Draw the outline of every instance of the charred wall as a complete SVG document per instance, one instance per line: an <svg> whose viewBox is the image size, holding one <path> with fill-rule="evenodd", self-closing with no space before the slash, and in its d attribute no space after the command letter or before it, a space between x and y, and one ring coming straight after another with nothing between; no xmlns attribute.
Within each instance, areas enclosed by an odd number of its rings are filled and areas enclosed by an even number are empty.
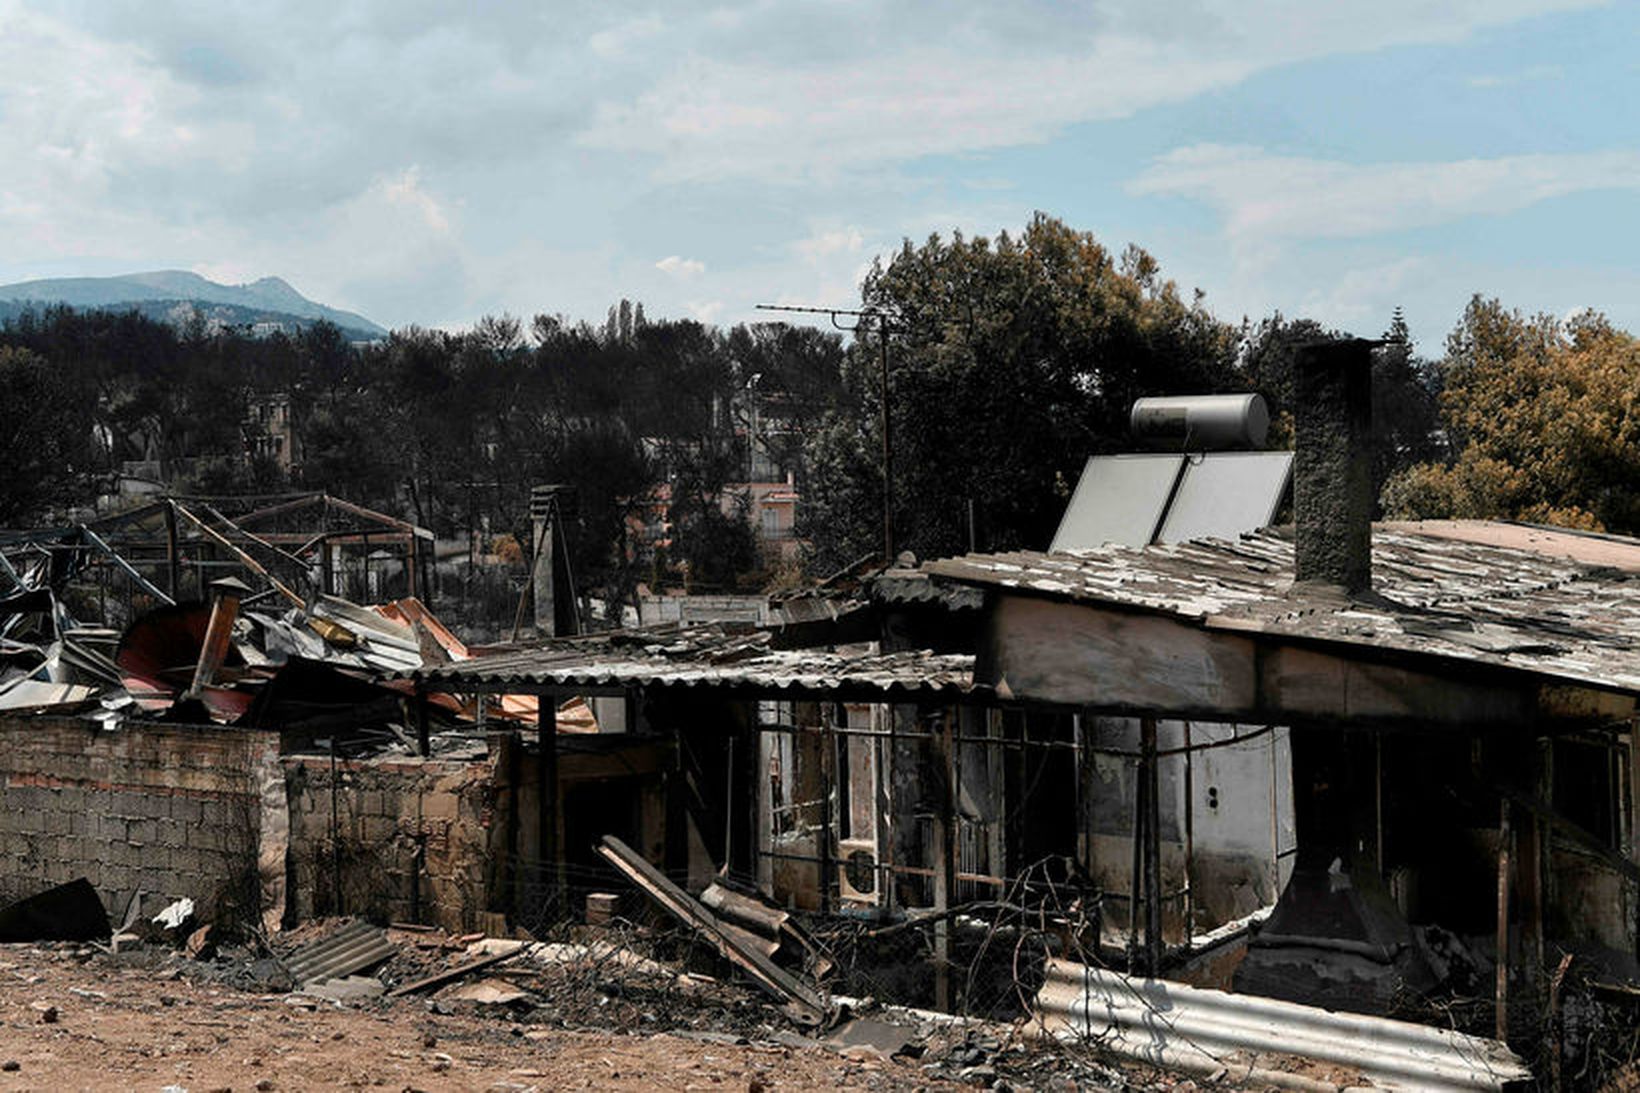
<svg viewBox="0 0 1640 1093"><path fill-rule="evenodd" d="M377 758L332 761L326 756L302 755L283 759L290 814L290 867L294 885L291 911L297 920L328 914L364 915L378 921L423 921L454 930L471 930L490 905L488 863L491 858L495 784L491 762Z"/></svg>
<svg viewBox="0 0 1640 1093"><path fill-rule="evenodd" d="M150 724L108 732L74 717L0 717L0 900L8 901L84 876L98 891L117 924L133 894L141 890L141 911L148 916L179 897L193 898L203 918L254 917L260 905L280 897L281 867L267 878L271 890L262 893L257 863L265 835L274 843L271 856L280 861L278 812L265 818L263 792L270 774L277 774L278 736L264 731Z"/></svg>

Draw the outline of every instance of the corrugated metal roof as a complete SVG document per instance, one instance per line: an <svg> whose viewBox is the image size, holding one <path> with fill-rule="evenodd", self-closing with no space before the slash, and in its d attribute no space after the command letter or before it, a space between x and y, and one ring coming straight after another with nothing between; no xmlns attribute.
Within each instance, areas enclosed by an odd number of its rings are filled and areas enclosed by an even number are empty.
<svg viewBox="0 0 1640 1093"><path fill-rule="evenodd" d="M558 642L415 671L404 675L459 693L466 687L595 687L622 686L721 687L773 690L831 690L943 692L962 695L975 690L972 656L917 652L877 653L822 649L775 650L769 647L771 636L767 631L735 633L714 625L661 633L623 632Z"/></svg>
<svg viewBox="0 0 1640 1093"><path fill-rule="evenodd" d="M1357 601L1294 585L1291 532L1263 531L1231 541L1209 539L1142 549L1111 547L1068 553L1023 552L967 556L926 563L924 570L939 577L1065 599L1148 610L1189 620L1205 627L1377 647L1499 665L1640 694L1640 583L1629 565L1592 565L1563 556L1563 539L1537 550L1530 535L1489 532L1502 525L1474 525L1467 538L1519 538L1520 546L1456 539L1465 528L1446 524L1439 535L1378 528L1373 533L1373 596ZM1599 540L1602 552L1640 565L1640 543L1609 538Z"/></svg>

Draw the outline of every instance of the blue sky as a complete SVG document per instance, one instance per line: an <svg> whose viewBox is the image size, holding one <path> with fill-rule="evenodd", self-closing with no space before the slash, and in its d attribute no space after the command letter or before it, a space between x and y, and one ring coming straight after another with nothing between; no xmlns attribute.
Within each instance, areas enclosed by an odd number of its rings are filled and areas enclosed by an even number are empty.
<svg viewBox="0 0 1640 1093"><path fill-rule="evenodd" d="M489 312L597 319L620 296L641 300L650 314L739 322L765 301L848 306L872 257L930 233L1017 231L1037 209L1094 233L1113 250L1138 242L1224 319L1300 314L1370 336L1402 305L1425 351L1434 354L1472 292L1530 311L1597 310L1640 330L1640 122L1639 5L1560 0L1382 0L1360 4L1286 0L1119 0L1097 3L766 2L441 5L414 1L242 5L0 0L0 280L183 267L228 282L279 274L309 296L392 325L462 326Z"/></svg>

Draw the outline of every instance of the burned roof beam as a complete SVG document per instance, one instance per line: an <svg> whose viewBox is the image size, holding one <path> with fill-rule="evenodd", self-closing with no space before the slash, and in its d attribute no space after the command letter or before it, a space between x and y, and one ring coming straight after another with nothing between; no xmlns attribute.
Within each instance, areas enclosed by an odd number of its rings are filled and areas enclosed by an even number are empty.
<svg viewBox="0 0 1640 1093"><path fill-rule="evenodd" d="M134 567L87 526L81 524L80 529L85 541L108 557L120 568L144 591L166 605L172 605L176 602L172 597L159 589L136 571Z"/></svg>

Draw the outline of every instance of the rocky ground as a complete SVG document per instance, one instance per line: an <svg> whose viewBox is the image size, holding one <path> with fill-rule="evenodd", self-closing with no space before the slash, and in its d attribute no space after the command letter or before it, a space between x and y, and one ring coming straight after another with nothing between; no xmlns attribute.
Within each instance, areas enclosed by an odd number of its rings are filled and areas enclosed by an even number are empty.
<svg viewBox="0 0 1640 1093"><path fill-rule="evenodd" d="M339 1003L287 992L256 974L248 954L228 952L204 959L189 958L173 947L148 943L114 955L93 944L0 945L0 1090L287 1090L379 1087L393 1090L662 1089L674 1090L969 1089L1172 1088L1154 1075L1123 1074L1089 1058L1044 1052L989 1030L863 1023L853 1037L796 1028L759 998L731 984L694 976L636 989L613 980L608 969L578 976L503 964L488 981L490 998L469 977L431 993ZM463 958L430 941L400 936L403 955L378 972L389 985Z"/></svg>

